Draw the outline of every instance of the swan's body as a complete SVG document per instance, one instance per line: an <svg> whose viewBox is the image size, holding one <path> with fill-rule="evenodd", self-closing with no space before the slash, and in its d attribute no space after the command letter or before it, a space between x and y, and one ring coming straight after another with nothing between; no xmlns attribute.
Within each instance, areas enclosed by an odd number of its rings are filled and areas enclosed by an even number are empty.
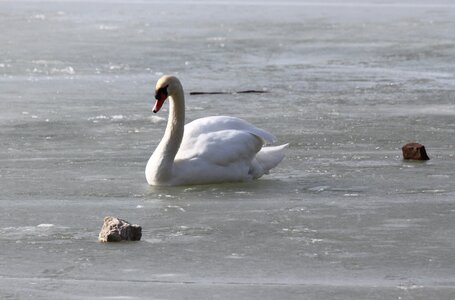
<svg viewBox="0 0 455 300"><path fill-rule="evenodd" d="M176 77L164 76L157 82L156 93L156 101L154 112L158 111L169 96L170 102L169 117L164 136L147 163L145 173L147 181L150 185L176 185L199 184L240 181L245 181L258 178L267 173L284 158L284 150L288 144L272 147L262 147L267 143L271 143L276 139L273 135L239 118L224 116L216 116L197 119L184 126L185 114L185 108L183 90L179 81Z"/></svg>

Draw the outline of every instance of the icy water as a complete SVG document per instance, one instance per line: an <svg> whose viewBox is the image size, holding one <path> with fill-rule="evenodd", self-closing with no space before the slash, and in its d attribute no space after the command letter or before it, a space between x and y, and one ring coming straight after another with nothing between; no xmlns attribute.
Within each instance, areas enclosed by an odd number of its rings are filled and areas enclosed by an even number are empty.
<svg viewBox="0 0 455 300"><path fill-rule="evenodd" d="M0 299L455 299L455 4L451 1L366 1L343 2L261 1L143 1L53 2L0 1ZM162 188L148 187L144 177L145 164L164 131L168 108L154 116L151 112L155 82L162 74L177 74L187 91L188 121L202 116L226 114L241 117L275 134L280 142L291 143L285 160L269 175L255 182L215 185ZM143 226L141 242L105 244L96 241L104 217L112 214ZM432 160L422 163L401 160L401 146L414 140L425 145ZM190 96L191 91L238 91L247 89L265 90L269 93Z"/></svg>

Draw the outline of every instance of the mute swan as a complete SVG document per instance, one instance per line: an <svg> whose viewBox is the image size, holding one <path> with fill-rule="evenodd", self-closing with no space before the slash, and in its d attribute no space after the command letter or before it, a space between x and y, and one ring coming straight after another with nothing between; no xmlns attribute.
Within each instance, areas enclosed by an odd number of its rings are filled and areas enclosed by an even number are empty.
<svg viewBox="0 0 455 300"><path fill-rule="evenodd" d="M162 76L156 84L155 104L153 110L154 114L158 112L167 98L169 98L169 117L163 138L149 159L145 171L147 182L151 185L178 185L201 184L240 181L245 181L258 178L277 165L284 157L284 150L289 144L272 147L263 147L264 143L272 143L276 138L269 133L250 124L242 119L226 116L214 116L197 119L184 126L185 114L184 92L180 82L175 76Z"/></svg>

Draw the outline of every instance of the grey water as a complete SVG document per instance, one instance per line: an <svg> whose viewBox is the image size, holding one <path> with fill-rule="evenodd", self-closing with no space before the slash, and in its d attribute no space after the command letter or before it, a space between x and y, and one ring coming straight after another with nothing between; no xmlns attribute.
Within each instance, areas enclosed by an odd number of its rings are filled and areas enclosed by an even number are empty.
<svg viewBox="0 0 455 300"><path fill-rule="evenodd" d="M0 1L0 299L455 299L455 3L447 0L347 1L143 1ZM276 135L279 143L290 143L286 158L271 174L253 182L181 187L148 187L144 177L145 164L164 132L167 108L155 115L151 112L155 82L163 73L179 76L186 91L188 121L208 115L230 115L240 117ZM104 216L115 215L144 227L141 242L105 244L96 241ZM424 144L431 159L426 162L402 161L401 146L411 141ZM191 91L224 91L232 94L190 96ZM239 94L234 92L247 89L264 90L262 94Z"/></svg>

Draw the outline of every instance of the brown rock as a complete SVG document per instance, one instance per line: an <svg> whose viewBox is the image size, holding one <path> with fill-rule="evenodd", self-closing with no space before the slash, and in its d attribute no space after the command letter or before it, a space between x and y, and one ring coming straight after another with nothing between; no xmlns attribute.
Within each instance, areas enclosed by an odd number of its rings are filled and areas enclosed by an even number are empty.
<svg viewBox="0 0 455 300"><path fill-rule="evenodd" d="M427 154L424 145L417 143L410 143L408 144L407 144L402 147L403 157L404 159L419 160L428 160L430 159Z"/></svg>
<svg viewBox="0 0 455 300"><path fill-rule="evenodd" d="M104 218L104 223L98 237L99 241L104 242L116 242L125 240L126 241L140 241L142 234L142 229L140 225L132 224L124 220L114 217L109 216Z"/></svg>

